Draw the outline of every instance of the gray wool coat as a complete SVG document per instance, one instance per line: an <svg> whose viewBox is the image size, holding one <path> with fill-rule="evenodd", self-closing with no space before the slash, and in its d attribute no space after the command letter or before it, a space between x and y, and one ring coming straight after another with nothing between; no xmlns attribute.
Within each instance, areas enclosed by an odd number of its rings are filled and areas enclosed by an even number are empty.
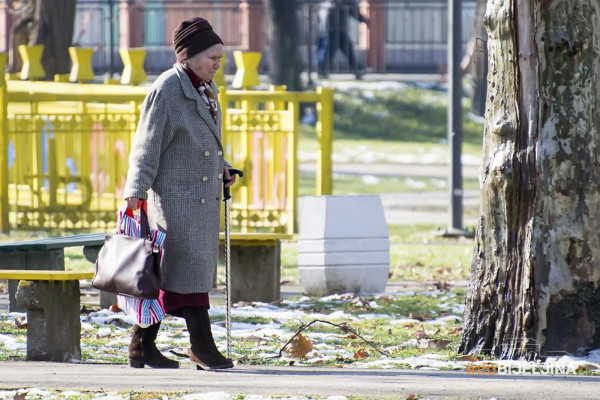
<svg viewBox="0 0 600 400"><path fill-rule="evenodd" d="M162 270L162 289L178 293L197 293L210 292L214 285L218 258L219 230L222 193L224 158L221 136L221 110L218 106L218 125L214 121L206 104L180 65L176 64L173 68L160 75L153 85L143 104L129 160L129 166L124 198L137 197L148 200L148 215L150 225L166 232ZM216 97L218 91L213 81L211 86Z"/></svg>

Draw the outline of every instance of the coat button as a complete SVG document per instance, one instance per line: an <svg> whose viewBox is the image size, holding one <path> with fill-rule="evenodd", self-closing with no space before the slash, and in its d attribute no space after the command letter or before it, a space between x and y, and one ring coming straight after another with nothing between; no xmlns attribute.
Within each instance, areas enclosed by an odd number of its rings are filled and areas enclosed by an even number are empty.
<svg viewBox="0 0 600 400"><path fill-rule="evenodd" d="M223 178L223 174L221 172L218 176L219 179L221 180Z"/></svg>
<svg viewBox="0 0 600 400"><path fill-rule="evenodd" d="M203 204L205 203L205 199L203 197L201 200L202 205Z"/></svg>
<svg viewBox="0 0 600 400"><path fill-rule="evenodd" d="M223 154L223 152L222 151L218 151L217 155L218 153L218 156L222 156Z"/></svg>
<svg viewBox="0 0 600 400"><path fill-rule="evenodd" d="M202 179L202 181L207 181L208 179L208 177L207 176L203 176Z"/></svg>
<svg viewBox="0 0 600 400"><path fill-rule="evenodd" d="M204 156L207 157L210 155L209 151L205 151Z"/></svg>

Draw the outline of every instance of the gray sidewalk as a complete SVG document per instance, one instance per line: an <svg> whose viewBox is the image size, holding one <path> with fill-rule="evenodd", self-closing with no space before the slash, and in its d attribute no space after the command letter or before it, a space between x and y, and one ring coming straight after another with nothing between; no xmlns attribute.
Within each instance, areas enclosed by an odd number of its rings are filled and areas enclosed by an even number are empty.
<svg viewBox="0 0 600 400"><path fill-rule="evenodd" d="M233 369L215 372L197 371L189 368L173 370L149 369L134 369L124 365L21 362L0 362L0 388L7 389L16 388L67 389L109 393L129 391L174 393L184 391L195 393L225 392L231 395L244 394L291 396L328 396L341 395L372 399L403 399L412 394L431 399L534 399L553 400L576 399L597 399L600 391L600 377L574 376L512 375L470 375L465 372L446 371L332 368L237 366Z"/></svg>

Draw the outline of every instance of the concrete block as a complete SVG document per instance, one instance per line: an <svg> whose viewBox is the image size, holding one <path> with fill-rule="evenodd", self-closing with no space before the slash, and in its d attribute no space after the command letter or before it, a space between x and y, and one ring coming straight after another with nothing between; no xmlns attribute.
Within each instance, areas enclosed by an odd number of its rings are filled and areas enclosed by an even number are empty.
<svg viewBox="0 0 600 400"><path fill-rule="evenodd" d="M388 231L381 201L378 195L358 195L356 196L310 196L303 198L300 224L298 238L302 240L311 239L342 239L388 238Z"/></svg>
<svg viewBox="0 0 600 400"><path fill-rule="evenodd" d="M371 251L389 251L389 239L387 237L375 238L351 239L303 239L299 241L297 249L299 253L332 252Z"/></svg>
<svg viewBox="0 0 600 400"><path fill-rule="evenodd" d="M306 293L310 295L320 296L337 293L373 293L385 291L390 266L389 241L388 230L382 204L379 196L366 195L364 196L324 196L303 198L301 212L298 240L298 265L301 283Z"/></svg>
<svg viewBox="0 0 600 400"><path fill-rule="evenodd" d="M304 266L308 266L312 265L317 266L328 266L351 265L363 265L367 266L373 264L389 264L390 260L389 248L388 251L347 251L337 252L329 251L313 253L298 253L298 264Z"/></svg>
<svg viewBox="0 0 600 400"><path fill-rule="evenodd" d="M117 304L117 294L103 291L100 291L100 307L103 309L109 309L113 304ZM82 250L85 258L91 263L95 264L100 250L101 250L102 246L84 246Z"/></svg>
<svg viewBox="0 0 600 400"><path fill-rule="evenodd" d="M26 249L22 250L5 251L0 258L0 269L23 269L32 270L36 269L45 270L64 270L64 253L63 249ZM17 289L18 281L9 281L9 312L19 311L23 313L24 309L20 309L15 298L15 294Z"/></svg>
<svg viewBox="0 0 600 400"><path fill-rule="evenodd" d="M102 246L84 246L83 249L83 253L86 259L90 262L95 264L96 261L100 250L101 250Z"/></svg>
<svg viewBox="0 0 600 400"><path fill-rule="evenodd" d="M18 306L26 309L28 321L27 336L27 360L46 361L65 362L74 359L81 359L80 336L81 325L80 320L80 292L78 280L66 281L29 281L23 280L19 283L16 295Z"/></svg>
<svg viewBox="0 0 600 400"><path fill-rule="evenodd" d="M385 288L389 272L389 263L387 264L366 266L362 265L326 266L304 266L299 270L300 280L304 288L306 294L312 296L322 296L327 294L344 293L381 293Z"/></svg>
<svg viewBox="0 0 600 400"><path fill-rule="evenodd" d="M111 305L117 304L117 294L104 291L100 291L100 302L99 302L101 309L110 309Z"/></svg>
<svg viewBox="0 0 600 400"><path fill-rule="evenodd" d="M231 296L232 302L249 301L271 302L281 299L280 282L280 240L270 242L252 242L254 245L232 244L230 249L231 263Z"/></svg>

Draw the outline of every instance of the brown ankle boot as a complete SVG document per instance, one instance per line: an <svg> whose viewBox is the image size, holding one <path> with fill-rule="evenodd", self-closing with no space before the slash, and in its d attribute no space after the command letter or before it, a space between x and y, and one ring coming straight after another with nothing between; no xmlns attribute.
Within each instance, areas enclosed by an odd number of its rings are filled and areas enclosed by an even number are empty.
<svg viewBox="0 0 600 400"><path fill-rule="evenodd" d="M234 366L232 360L223 356L216 347L212 334L210 320L207 309L202 307L185 307L182 310L190 336L191 349L190 352L190 361L199 369L211 370L231 368Z"/></svg>
<svg viewBox="0 0 600 400"><path fill-rule="evenodd" d="M133 334L131 342L129 346L129 363L132 368L143 368L145 364L153 368L179 368L179 362L166 358L156 347L155 342L160 325L160 322L143 329L138 325L134 326Z"/></svg>

